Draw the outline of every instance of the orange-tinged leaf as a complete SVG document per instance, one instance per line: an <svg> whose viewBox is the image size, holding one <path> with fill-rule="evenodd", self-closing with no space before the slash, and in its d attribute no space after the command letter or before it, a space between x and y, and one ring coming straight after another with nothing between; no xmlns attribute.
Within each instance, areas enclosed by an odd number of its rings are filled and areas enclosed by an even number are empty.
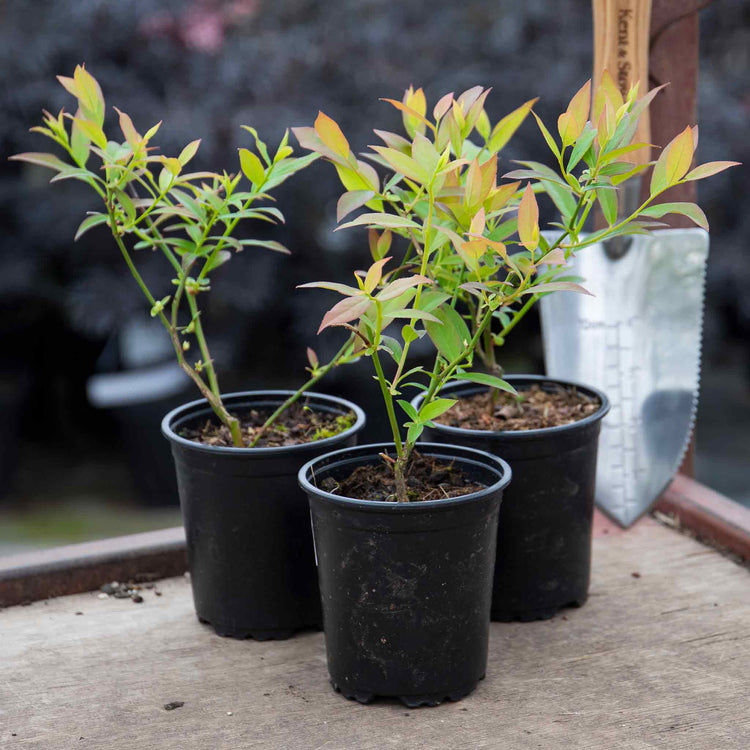
<svg viewBox="0 0 750 750"><path fill-rule="evenodd" d="M481 200L484 201L492 190L496 187L497 167L497 156L493 156L480 166L482 188L481 186Z"/></svg>
<svg viewBox="0 0 750 750"><path fill-rule="evenodd" d="M364 282L364 290L369 294L377 287L382 277L383 266L392 258L389 257L385 257L373 263L367 272Z"/></svg>
<svg viewBox="0 0 750 750"><path fill-rule="evenodd" d="M662 156L666 157L665 173L669 186L680 180L688 171L692 162L694 152L693 143L693 135L691 127L687 126L684 131L674 138L667 147L664 154Z"/></svg>
<svg viewBox="0 0 750 750"><path fill-rule="evenodd" d="M309 364L314 369L318 367L319 361L318 357L315 351L308 346L306 351Z"/></svg>
<svg viewBox="0 0 750 750"><path fill-rule="evenodd" d="M740 165L740 162L726 161L715 161L703 164L696 167L687 174L684 179L688 181L700 180L721 172L729 168Z"/></svg>
<svg viewBox="0 0 750 750"><path fill-rule="evenodd" d="M350 152L349 143L337 123L331 118L320 111L314 125L315 131L323 143L335 153L347 159Z"/></svg>
<svg viewBox="0 0 750 750"><path fill-rule="evenodd" d="M539 242L539 227L538 222L539 214L538 205L530 182L525 190L518 209L518 232L521 243L525 248L531 251L535 250Z"/></svg>
<svg viewBox="0 0 750 750"><path fill-rule="evenodd" d="M473 270L477 268L480 258L487 252L487 243L480 239L479 239L461 243L459 252L469 267Z"/></svg>
<svg viewBox="0 0 750 750"><path fill-rule="evenodd" d="M609 70L605 69L602 74L602 77L598 88L594 95L593 113L594 119L598 120L605 106L605 102L609 101L615 112L623 105L623 99L621 93Z"/></svg>
<svg viewBox="0 0 750 750"><path fill-rule="evenodd" d="M377 241L377 246L378 256L382 258L389 249L390 249L392 241L392 232L389 230L385 230Z"/></svg>
<svg viewBox="0 0 750 750"><path fill-rule="evenodd" d="M335 164L349 168L348 160L335 152L325 144L317 133L313 127L293 127L291 129L298 141L301 147L319 154L330 160Z"/></svg>
<svg viewBox="0 0 750 750"><path fill-rule="evenodd" d="M368 238L370 251L374 261L383 258L390 248L392 240L392 231L386 230L380 235L376 229L372 228L368 232Z"/></svg>
<svg viewBox="0 0 750 750"><path fill-rule="evenodd" d="M478 159L475 158L471 163L467 171L465 189L465 202L466 206L471 207L479 205L482 201L482 176L479 165Z"/></svg>
<svg viewBox="0 0 750 750"><path fill-rule="evenodd" d="M406 105L402 102L387 98L384 98L380 101L385 101L401 111L416 119L433 130L435 130L434 125L427 120L424 116L412 108Z"/></svg>
<svg viewBox="0 0 750 750"><path fill-rule="evenodd" d="M121 111L116 107L113 107L119 116L119 120L120 128L126 141L134 152L140 143L141 141L141 137L134 126L132 120L128 114Z"/></svg>
<svg viewBox="0 0 750 750"><path fill-rule="evenodd" d="M475 235L481 235L484 231L486 223L486 218L484 208L481 208L474 216L471 221L470 228L470 234Z"/></svg>
<svg viewBox="0 0 750 750"><path fill-rule="evenodd" d="M520 186L520 180L512 183L508 183L501 185L494 191L490 195L487 202L489 205L489 211L496 211L505 206L514 195Z"/></svg>
<svg viewBox="0 0 750 750"><path fill-rule="evenodd" d="M582 131L588 119L590 106L591 86L591 82L589 79L578 91L571 100L568 106L567 111L573 118ZM577 138L580 132L574 137Z"/></svg>

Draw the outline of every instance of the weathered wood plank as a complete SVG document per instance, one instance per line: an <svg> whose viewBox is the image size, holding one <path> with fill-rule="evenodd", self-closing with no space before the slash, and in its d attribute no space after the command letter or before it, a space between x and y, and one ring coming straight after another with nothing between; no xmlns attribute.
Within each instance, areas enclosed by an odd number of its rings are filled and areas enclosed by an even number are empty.
<svg viewBox="0 0 750 750"><path fill-rule="evenodd" d="M182 527L159 530L7 556L0 556L0 607L29 603L42 599L93 590L112 580L149 580L182 574L187 568L187 562L184 531Z"/></svg>
<svg viewBox="0 0 750 750"><path fill-rule="evenodd" d="M434 709L410 710L390 702L361 707L333 693L328 685L322 634L308 633L284 642L241 642L219 638L195 620L188 584L183 578L160 582L161 598L147 591L144 604L83 594L0 611L0 746L47 749L92 748L155 750L286 748L290 749L475 748L684 748L713 750L750 747L750 717L747 710L750 664L750 579L746 571L707 547L646 519L629 531L595 540L594 575L590 603L549 621L525 624L493 624L488 677L468 700ZM186 705L168 713L162 705L177 699Z"/></svg>

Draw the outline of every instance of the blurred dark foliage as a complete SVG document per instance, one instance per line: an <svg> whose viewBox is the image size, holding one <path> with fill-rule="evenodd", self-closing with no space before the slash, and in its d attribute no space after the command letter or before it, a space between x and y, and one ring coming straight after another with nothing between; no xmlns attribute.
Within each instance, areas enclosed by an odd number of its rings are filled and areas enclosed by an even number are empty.
<svg viewBox="0 0 750 750"><path fill-rule="evenodd" d="M373 141L371 126L398 128L398 114L377 97L399 98L409 84L424 86L430 103L444 93L480 84L495 88L487 103L494 120L532 96L541 96L537 111L549 124L590 73L592 41L589 3L563 0L553 5L543 0L465 0L461 2L358 0L322 3L309 0L202 0L138 0L126 3L97 0L7 0L0 5L0 349L4 392L25 390L35 420L25 420L27 436L51 433L77 442L104 429L86 406L83 386L105 344L131 315L144 315L146 308L104 229L90 232L78 244L71 241L80 220L96 203L86 186L70 181L48 187L46 170L6 163L12 152L46 149L42 137L26 131L40 119L41 109L71 108L71 99L54 80L83 60L101 83L108 103L127 111L142 131L159 120L165 121L156 140L164 153L177 153L191 138L203 138L195 168L237 169L236 147L251 144L239 125L252 124L274 145L288 125L311 124L320 108L338 120L358 151ZM317 164L279 191L278 201L288 220L276 236L294 250L292 259L261 250L246 251L217 274L206 319L225 390L254 387L288 387L302 381L305 345L313 345L324 358L339 345L336 331L316 341L315 329L329 297L318 292L294 291L295 284L314 279L343 279L368 260L366 247L357 231L333 234L338 183L329 165ZM743 0L725 0L703 12L700 96L700 160L727 159L749 162L747 73L750 53L749 8ZM712 257L709 275L708 353L719 351L726 337L750 338L750 259L746 251L750 220L744 198L745 168L702 183L699 199L712 225ZM357 365L325 382L325 387L366 403L377 398L366 369ZM506 350L510 368L523 351L525 370L541 368L539 334L531 320ZM544 144L532 124L526 124L503 154L506 167L514 157L545 158ZM145 276L167 295L170 274L159 256L138 257Z"/></svg>

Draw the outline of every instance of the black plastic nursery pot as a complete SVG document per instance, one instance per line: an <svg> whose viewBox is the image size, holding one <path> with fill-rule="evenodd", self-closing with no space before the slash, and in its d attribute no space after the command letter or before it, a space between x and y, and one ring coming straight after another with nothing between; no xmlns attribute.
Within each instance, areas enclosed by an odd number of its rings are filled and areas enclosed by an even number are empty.
<svg viewBox="0 0 750 750"><path fill-rule="evenodd" d="M498 514L502 493L510 481L511 470L503 460L482 452L455 446L422 444L419 452L458 466L477 483L484 484L486 489L456 498L406 503L369 501L342 497L318 488L329 477L339 481L359 466L382 462L381 452L393 453L393 444L377 444L336 451L312 460L301 469L298 478L310 501L323 610L328 666L333 686L348 698L367 703L377 696L398 698L408 706L436 705L446 699L458 700L471 692L485 675L488 649L489 617Z"/></svg>
<svg viewBox="0 0 750 750"><path fill-rule="evenodd" d="M283 639L300 629L321 626L321 609L307 500L297 483L297 472L304 462L339 447L356 445L357 434L365 425L365 415L358 406L342 399L316 393L306 393L301 401L316 411L343 415L353 411L357 420L350 428L336 436L296 446L261 448L212 447L181 437L182 430L204 424L214 413L204 399L185 404L164 416L161 430L171 443L186 534L189 570L197 618L211 625L219 635L238 638ZM228 411L238 413L251 409L275 409L293 392L289 391L250 391L227 395L223 399Z"/></svg>
<svg viewBox="0 0 750 750"><path fill-rule="evenodd" d="M500 621L548 619L565 606L582 606L587 600L590 579L592 534L598 438L602 419L610 408L605 394L593 388L540 376L506 376L518 391L537 382L542 388L573 387L582 393L599 399L601 406L595 413L577 422L562 426L524 431L486 431L457 428L436 423L434 428L425 429L424 440L476 448L504 458L513 470L513 482L506 493L500 512L491 614L493 620ZM466 397L487 390L484 386L461 382L448 384L441 392L442 396L457 398ZM418 408L420 397L411 402Z"/></svg>

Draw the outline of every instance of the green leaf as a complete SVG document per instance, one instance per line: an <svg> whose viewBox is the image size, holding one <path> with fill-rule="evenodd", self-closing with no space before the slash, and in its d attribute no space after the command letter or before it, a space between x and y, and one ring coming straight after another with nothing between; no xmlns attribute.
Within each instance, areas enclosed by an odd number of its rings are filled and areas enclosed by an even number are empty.
<svg viewBox="0 0 750 750"><path fill-rule="evenodd" d="M604 216L609 226L615 225L617 219L618 205L617 198L617 194L615 190L607 189L600 189L596 191L596 195Z"/></svg>
<svg viewBox="0 0 750 750"><path fill-rule="evenodd" d="M86 232L93 227L107 222L109 217L106 214L96 213L89 216L81 222L75 235L74 240L76 241Z"/></svg>
<svg viewBox="0 0 750 750"><path fill-rule="evenodd" d="M443 292L427 290L422 292L419 302L419 309L427 312L431 312L438 307L444 302L450 299L451 295Z"/></svg>
<svg viewBox="0 0 750 750"><path fill-rule="evenodd" d="M318 153L312 153L302 157L292 158L286 158L274 164L267 175L264 190L270 190L280 185L295 174L320 158Z"/></svg>
<svg viewBox="0 0 750 750"><path fill-rule="evenodd" d="M185 166L196 154L201 142L201 139L196 139L185 146L177 158L181 165Z"/></svg>
<svg viewBox="0 0 750 750"><path fill-rule="evenodd" d="M443 306L433 311L435 316L442 322L438 323L427 321L425 325L428 335L440 353L450 362L460 358L471 339L469 330L464 320L456 310L449 306Z"/></svg>
<svg viewBox="0 0 750 750"><path fill-rule="evenodd" d="M411 403L400 398L397 402L402 408L406 413L410 419L417 422L419 418L417 411Z"/></svg>
<svg viewBox="0 0 750 750"><path fill-rule="evenodd" d="M388 228L420 228L419 224L409 219L396 215L384 213L365 213L353 220L338 227L335 231L342 229L358 226L367 226L371 225Z"/></svg>
<svg viewBox="0 0 750 750"><path fill-rule="evenodd" d="M107 140L100 126L93 122L76 116L73 120L90 140L102 149L106 149L107 145Z"/></svg>
<svg viewBox="0 0 750 750"><path fill-rule="evenodd" d="M425 404L419 409L419 419L422 421L431 421L449 410L457 401L456 399L438 398L435 400Z"/></svg>
<svg viewBox="0 0 750 750"><path fill-rule="evenodd" d="M512 112L504 117L496 124L491 133L487 146L491 152L496 153L504 147L523 122L537 99L533 99L528 101Z"/></svg>
<svg viewBox="0 0 750 750"><path fill-rule="evenodd" d="M666 203L650 206L640 212L639 216L646 216L659 219L668 214L678 214L686 216L708 232L709 226L705 213L696 204L684 202L675 202L673 203Z"/></svg>
<svg viewBox="0 0 750 750"><path fill-rule="evenodd" d="M89 153L90 139L79 126L74 118L71 129L71 133L70 144L73 158L80 167L84 167L88 159ZM77 112L76 117L79 117Z"/></svg>
<svg viewBox="0 0 750 750"><path fill-rule="evenodd" d="M252 246L263 247L278 252L286 254L291 254L289 250L282 244L276 241L266 240L245 239L240 241L240 244L244 246Z"/></svg>
<svg viewBox="0 0 750 750"><path fill-rule="evenodd" d="M209 273L225 263L232 257L232 253L230 251L222 250L216 254L211 256L211 257L206 263L205 270L204 268L205 273Z"/></svg>
<svg viewBox="0 0 750 750"><path fill-rule="evenodd" d="M400 362L403 353L401 345L395 338L381 334L380 348L385 349L397 364Z"/></svg>
<svg viewBox="0 0 750 750"><path fill-rule="evenodd" d="M136 217L136 210L132 200L124 191L117 189L113 191L116 198L126 215L129 222L133 222Z"/></svg>
<svg viewBox="0 0 750 750"><path fill-rule="evenodd" d="M245 148L239 148L239 153L240 163L242 171L252 184L256 186L262 185L265 181L266 177L266 172L258 156L252 152Z"/></svg>
<svg viewBox="0 0 750 750"><path fill-rule="evenodd" d="M424 425L420 423L409 423L407 426L407 442L410 444L414 444L418 439L421 435L424 429Z"/></svg>
<svg viewBox="0 0 750 750"><path fill-rule="evenodd" d="M579 137L574 145L569 158L567 168L571 172L584 156L591 146L597 134L596 130L591 124L587 122L583 132Z"/></svg>
<svg viewBox="0 0 750 750"><path fill-rule="evenodd" d="M532 111L538 126L549 148L557 158L559 160L561 156L559 149L554 139L542 121L536 113Z"/></svg>
<svg viewBox="0 0 750 750"><path fill-rule="evenodd" d="M411 157L406 155L401 152L387 147L373 146L372 150L378 153L384 159L387 164L397 172L423 185L428 183L431 175L423 168L421 164Z"/></svg>
<svg viewBox="0 0 750 750"><path fill-rule="evenodd" d="M419 335L416 331L411 325L408 324L402 327L402 337L406 344L409 344L419 338Z"/></svg>
<svg viewBox="0 0 750 750"><path fill-rule="evenodd" d="M456 379L468 381L498 389L512 394L517 396L517 392L511 384L500 378L486 373L476 372L462 372L455 375Z"/></svg>

